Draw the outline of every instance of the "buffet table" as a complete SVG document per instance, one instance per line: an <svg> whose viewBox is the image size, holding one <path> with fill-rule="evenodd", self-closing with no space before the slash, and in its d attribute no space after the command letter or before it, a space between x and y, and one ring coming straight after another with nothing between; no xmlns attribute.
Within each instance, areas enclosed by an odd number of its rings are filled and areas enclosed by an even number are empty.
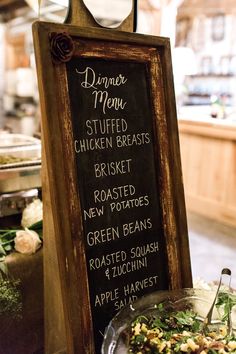
<svg viewBox="0 0 236 354"><path fill-rule="evenodd" d="M236 122L229 120L223 120L211 118L194 119L184 118L180 117L178 121L179 129L182 166L185 192L186 204L188 210L193 211L221 222L234 226L236 226Z"/></svg>

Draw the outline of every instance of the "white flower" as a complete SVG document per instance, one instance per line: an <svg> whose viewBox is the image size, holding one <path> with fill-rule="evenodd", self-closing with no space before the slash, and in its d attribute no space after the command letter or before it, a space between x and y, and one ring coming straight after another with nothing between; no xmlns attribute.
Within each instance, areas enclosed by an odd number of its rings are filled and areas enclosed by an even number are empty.
<svg viewBox="0 0 236 354"><path fill-rule="evenodd" d="M41 241L38 234L35 231L25 228L25 230L20 230L16 232L16 236L14 240L15 244L15 250L23 254L31 255L32 254L36 252L40 247L42 242Z"/></svg>
<svg viewBox="0 0 236 354"><path fill-rule="evenodd" d="M23 228L29 227L35 223L43 219L43 205L40 199L36 199L31 203L23 210L21 224Z"/></svg>

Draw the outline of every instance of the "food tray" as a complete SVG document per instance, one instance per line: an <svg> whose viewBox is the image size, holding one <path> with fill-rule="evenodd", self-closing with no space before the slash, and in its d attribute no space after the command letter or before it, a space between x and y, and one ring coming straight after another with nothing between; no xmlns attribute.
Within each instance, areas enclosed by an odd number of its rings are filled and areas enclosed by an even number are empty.
<svg viewBox="0 0 236 354"><path fill-rule="evenodd" d="M41 178L40 174L41 170L41 141L33 137L17 134L12 134L0 133L0 155L1 159L0 168L0 193L7 193L41 187Z"/></svg>

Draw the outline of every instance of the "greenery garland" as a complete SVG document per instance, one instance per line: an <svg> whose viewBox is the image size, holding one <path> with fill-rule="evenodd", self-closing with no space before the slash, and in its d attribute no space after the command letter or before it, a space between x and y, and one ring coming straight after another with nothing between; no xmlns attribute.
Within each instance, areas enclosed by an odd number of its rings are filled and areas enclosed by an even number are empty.
<svg viewBox="0 0 236 354"><path fill-rule="evenodd" d="M16 280L8 278L8 270L6 265L4 261L7 255L14 250L14 240L16 236L16 232L22 229L23 231L23 228L0 229L0 320L7 318L11 320L18 320L22 318L22 297L20 287L21 283L20 280ZM42 219L34 224L27 229L36 231L41 239L43 235L42 232L43 224Z"/></svg>
<svg viewBox="0 0 236 354"><path fill-rule="evenodd" d="M22 297L20 289L20 280L14 280L8 279L1 275L0 280L0 320L3 319L7 319L5 318L11 319L18 320L22 318Z"/></svg>

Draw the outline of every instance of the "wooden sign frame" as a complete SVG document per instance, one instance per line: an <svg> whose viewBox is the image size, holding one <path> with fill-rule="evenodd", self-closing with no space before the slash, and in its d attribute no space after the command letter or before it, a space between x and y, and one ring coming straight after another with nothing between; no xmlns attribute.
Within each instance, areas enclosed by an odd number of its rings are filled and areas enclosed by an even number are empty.
<svg viewBox="0 0 236 354"><path fill-rule="evenodd" d="M71 111L66 64L68 58L62 57L52 49L52 40L57 34L65 36L68 41L72 40L73 53L72 57L87 59L96 59L110 61L124 61L145 64L149 73L152 119L154 135L154 145L155 165L158 171L156 182L159 193L158 197L160 208L161 224L165 239L167 264L163 265L168 275L168 289L174 289L192 286L186 215L182 179L176 111L169 39L165 38L100 29L90 28L81 28L76 26L35 22L33 28L42 116L42 126L47 172L47 190L50 194L50 204L44 205L46 209L45 214L52 212L52 219L54 234L46 237L55 237L56 244L66 331L67 354L95 353L94 334L87 266L86 265L86 251L80 194L79 190L73 134Z"/></svg>

